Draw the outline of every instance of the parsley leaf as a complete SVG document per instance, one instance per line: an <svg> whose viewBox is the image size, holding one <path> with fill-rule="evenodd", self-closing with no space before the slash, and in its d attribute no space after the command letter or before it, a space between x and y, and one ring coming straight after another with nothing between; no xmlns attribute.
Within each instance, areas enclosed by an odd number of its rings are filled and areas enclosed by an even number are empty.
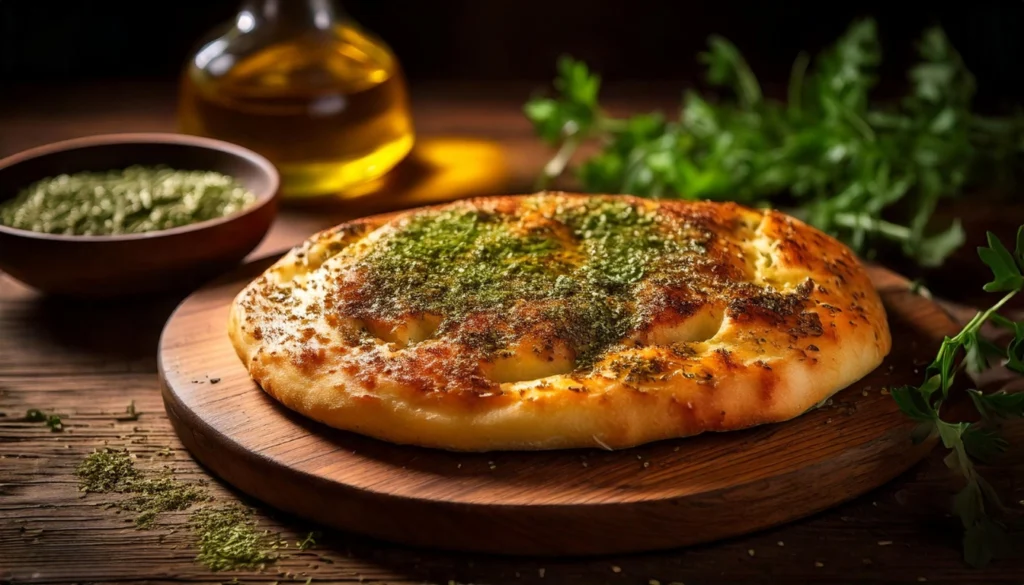
<svg viewBox="0 0 1024 585"><path fill-rule="evenodd" d="M1024 143L1024 121L983 118L970 111L975 81L941 29L928 29L916 46L920 60L907 74L912 90L892 107L877 107L870 99L882 53L874 20L855 21L836 43L813 59L802 53L793 65L787 103L767 98L751 68L733 43L714 35L698 59L707 66L707 82L721 94L717 99L692 91L686 92L676 120L654 112L619 119L604 112L599 103L600 78L583 63L566 56L559 59L554 98L537 97L523 107L541 140L558 148L537 182L541 190L571 169L582 191L627 194L656 198L732 200L752 205L774 205L839 238L868 259L886 248L896 248L922 266L938 266L966 240L960 221L935 226L932 218L940 200L958 195L971 178L987 178L994 174L976 170L985 162L1007 170ZM596 152L571 165L575 154L587 141L598 145ZM1000 286L1012 286L1013 281L999 281Z"/></svg>
<svg viewBox="0 0 1024 585"><path fill-rule="evenodd" d="M979 248L979 257L993 271L993 280L984 289L1007 293L990 308L975 315L956 336L944 338L934 360L926 369L924 382L919 387L907 386L892 389L891 394L902 412L920 425L912 432L912 439L917 443L936 432L944 447L951 450L944 462L964 477L966 485L954 498L953 512L962 520L964 528L964 558L971 565L979 567L1006 553L1007 541L1004 527L987 513L992 510L1004 510L998 494L978 473L972 460L990 462L1008 448L1008 442L999 434L998 419L1024 416L1024 393L1008 393L1003 391L984 393L974 388L967 391L982 419L981 423L953 422L941 418L942 405L954 383L957 373L964 368L977 372L988 368L991 357L1002 357L1011 371L1024 374L1024 323L1015 322L998 314L999 309L1024 288L1021 266L1024 226L1018 232L1017 247L1012 255L992 233L988 234L988 247ZM1005 349L981 337L980 329L987 321L1014 333Z"/></svg>
<svg viewBox="0 0 1024 585"><path fill-rule="evenodd" d="M987 394L971 389L969 394L978 412L987 419L998 418L1024 417L1024 393L1009 394L1003 391Z"/></svg>
<svg viewBox="0 0 1024 585"><path fill-rule="evenodd" d="M978 247L978 253L984 263L992 270L994 277L992 281L984 285L984 290L988 292L1002 292L1020 289L1024 282L1024 278L1014 257L992 232L987 232L988 247Z"/></svg>
<svg viewBox="0 0 1024 585"><path fill-rule="evenodd" d="M38 409L28 409L24 420L27 422L45 422L52 432L62 432L64 429L63 423L59 415L55 414L51 415L47 415Z"/></svg>

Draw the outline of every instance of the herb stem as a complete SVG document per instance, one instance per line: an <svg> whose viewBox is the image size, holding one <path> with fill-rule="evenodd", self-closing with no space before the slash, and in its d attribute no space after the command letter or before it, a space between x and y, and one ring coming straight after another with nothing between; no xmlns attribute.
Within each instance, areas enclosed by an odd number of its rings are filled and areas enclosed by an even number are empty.
<svg viewBox="0 0 1024 585"><path fill-rule="evenodd" d="M990 319L994 314L1017 294L1020 290L1012 290L1005 295L997 302L984 311L978 313L964 326L963 330L954 337L952 341L961 342L967 337L978 331L982 325Z"/></svg>
<svg viewBox="0 0 1024 585"><path fill-rule="evenodd" d="M568 138L562 143L554 157L545 165L542 173L535 187L539 190L545 190L550 185L551 181L562 175L580 144L580 139L578 135L573 135Z"/></svg>
<svg viewBox="0 0 1024 585"><path fill-rule="evenodd" d="M998 494L978 472L973 459L986 461L995 454L1006 450L1009 443L999 435L999 426L989 426L994 418L1024 417L1024 395L1001 392L985 393L975 389L966 390L982 420L977 422L944 420L939 413L958 374L965 370L981 371L989 366L991 356L1004 355L1003 365L1009 371L1024 375L1024 323L1014 322L1000 315L999 311L1024 288L1024 225L1018 229L1015 251L1011 252L990 231L987 235L988 247L978 248L979 257L992 270L993 280L983 287L987 292L1004 292L1003 296L988 308L975 314L956 335L943 340L933 361L925 370L925 381L919 386L907 386L891 389L891 393L904 413L927 426L918 428L937 431L945 448L951 452L944 459L947 466L961 474L967 483L953 499L953 510L964 526L964 558L971 566L980 567L1009 550L1004 525L997 519L989 517L989 510L1004 510ZM989 321L1011 330L1015 337L1003 347L982 338L979 331ZM915 430L918 441L924 434Z"/></svg>
<svg viewBox="0 0 1024 585"><path fill-rule="evenodd" d="M626 131L628 127L628 120L613 118L605 116L598 119L595 126L600 132L617 133Z"/></svg>
<svg viewBox="0 0 1024 585"><path fill-rule="evenodd" d="M802 104L802 95L805 75L810 62L810 56L805 52L800 52L795 59L792 67L788 89L788 106L790 113L797 113L801 110Z"/></svg>
<svg viewBox="0 0 1024 585"><path fill-rule="evenodd" d="M869 142L876 142L876 135L874 131L866 121L851 110L846 110L842 110L845 117L853 128L862 135L865 140Z"/></svg>
<svg viewBox="0 0 1024 585"><path fill-rule="evenodd" d="M837 213L833 219L836 224L845 227L853 229L863 229L879 233L895 240L902 241L906 241L910 239L912 232L910 228L880 219L873 218L863 213Z"/></svg>

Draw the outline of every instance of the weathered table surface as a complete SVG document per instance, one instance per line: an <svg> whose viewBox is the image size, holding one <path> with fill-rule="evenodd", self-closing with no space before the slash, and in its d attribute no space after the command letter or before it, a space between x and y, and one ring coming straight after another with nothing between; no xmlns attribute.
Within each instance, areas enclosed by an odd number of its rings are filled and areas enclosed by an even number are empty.
<svg viewBox="0 0 1024 585"><path fill-rule="evenodd" d="M79 494L74 468L99 446L128 447L143 468L170 465L182 480L208 479L218 500L233 501L239 496L210 477L183 451L164 414L156 374L155 349L162 324L183 294L102 304L47 300L0 273L0 582L224 582L259 582L460 583L650 583L837 582L874 583L941 582L1024 583L1024 561L1002 560L981 571L969 568L961 560L957 522L946 514L949 495L958 487L937 453L884 488L814 517L749 536L683 550L609 558L541 559L488 557L410 549L347 534L325 533L314 550L294 552L263 572L213 573L194 561L196 552L190 532L182 528L188 512L165 514L155 528L136 531L129 519L104 506L116 496ZM110 131L174 130L173 90L159 86L110 86L65 92L14 95L0 110L0 155L58 139ZM453 94L424 91L414 95L416 121L421 138L457 136L475 148L475 140L492 139L506 155L501 184L479 182L480 193L525 190L545 156L517 110L525 94L478 93L466 88ZM381 206L380 201L285 210L253 258L286 248L313 231ZM1007 502L1024 501L1024 451L1015 451L987 475L995 478ZM248 501L258 509L259 524L293 542L316 528ZM66 429L59 433L21 419L33 407L62 414ZM390 194L383 205L409 205L430 201L437 193L422 190ZM132 400L141 416L135 421L118 421ZM1024 430L1019 425L1009 430L1018 443L1024 439Z"/></svg>

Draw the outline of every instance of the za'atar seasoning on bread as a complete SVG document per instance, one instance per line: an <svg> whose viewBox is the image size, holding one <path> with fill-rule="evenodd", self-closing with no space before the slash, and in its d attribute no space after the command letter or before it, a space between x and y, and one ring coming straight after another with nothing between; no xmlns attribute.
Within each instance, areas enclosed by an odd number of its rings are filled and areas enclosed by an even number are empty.
<svg viewBox="0 0 1024 585"><path fill-rule="evenodd" d="M458 450L498 450L591 447L622 448L661 439L732 430L794 418L876 368L892 344L883 307L858 259L840 242L782 213L723 203L647 200L622 196L544 195L482 198L380 218L358 220L318 234L290 252L236 296L228 329L238 354L262 388L290 408L329 425L395 442Z"/></svg>
<svg viewBox="0 0 1024 585"><path fill-rule="evenodd" d="M162 166L142 166L138 165L119 170L96 172L87 171L44 178L24 188L14 198L0 203L0 224L8 227L51 234L72 235L118 235L143 233L164 230L226 216L244 209L255 202L255 195L234 178L215 171L178 170Z"/></svg>

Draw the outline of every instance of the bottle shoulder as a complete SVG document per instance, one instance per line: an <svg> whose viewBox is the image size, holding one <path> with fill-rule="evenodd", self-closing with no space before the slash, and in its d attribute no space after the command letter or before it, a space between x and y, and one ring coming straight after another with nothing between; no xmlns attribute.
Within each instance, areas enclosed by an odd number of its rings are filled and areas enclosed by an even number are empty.
<svg viewBox="0 0 1024 585"><path fill-rule="evenodd" d="M357 92L370 88L399 75L397 60L387 45L374 35L349 24L339 24L324 30L293 31L282 35L273 29L256 27L244 32L232 25L213 32L191 56L186 66L186 73L195 83L282 90L300 88L306 92L321 88L325 90Z"/></svg>

